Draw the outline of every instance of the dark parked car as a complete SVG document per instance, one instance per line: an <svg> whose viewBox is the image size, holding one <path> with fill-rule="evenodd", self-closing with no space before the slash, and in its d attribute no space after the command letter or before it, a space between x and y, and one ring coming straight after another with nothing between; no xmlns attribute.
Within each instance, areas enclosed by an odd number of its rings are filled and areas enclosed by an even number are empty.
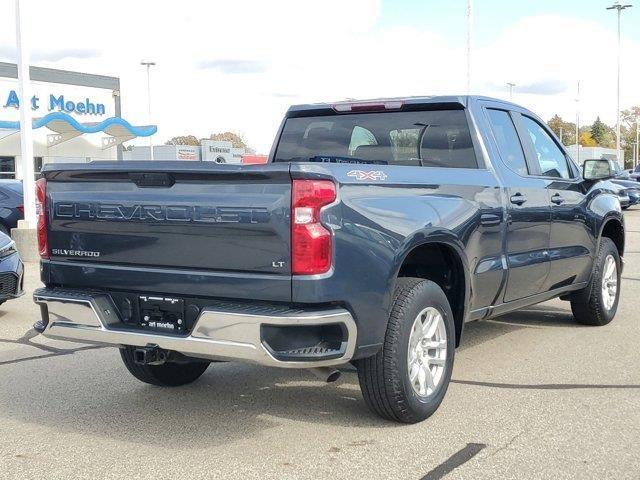
<svg viewBox="0 0 640 480"><path fill-rule="evenodd" d="M18 220L24 218L23 193L22 182L19 180L0 180L0 232L10 236L11 228L16 228Z"/></svg>
<svg viewBox="0 0 640 480"><path fill-rule="evenodd" d="M629 180L630 176L629 172L621 167L618 161L612 160L610 160L614 174L614 178L616 179L625 180Z"/></svg>
<svg viewBox="0 0 640 480"><path fill-rule="evenodd" d="M23 295L23 265L20 256L15 247L15 242L7 235L0 233L0 304L10 299Z"/></svg>
<svg viewBox="0 0 640 480"><path fill-rule="evenodd" d="M613 183L625 189L618 193L629 198L628 204L624 205L621 199L621 205L624 210L630 206L637 205L640 201L640 185L637 181L629 180L622 180L615 178L610 181Z"/></svg>
<svg viewBox="0 0 640 480"><path fill-rule="evenodd" d="M128 371L142 382L162 386L177 386L196 381L213 361L240 361L284 368L308 368L332 380L339 374L334 367L354 362L365 401L374 412L390 420L415 423L432 415L444 398L452 373L455 349L464 339L465 322L489 318L557 297L570 303L576 322L596 326L611 323L617 310L625 244L624 217L611 181L612 167L606 160L585 160L582 173L544 122L527 109L511 103L484 97L442 96L294 106L288 110L266 165L219 165L206 162L105 162L46 165L37 186L41 278L46 287L33 293L43 315L35 327L47 337L116 346Z"/></svg>

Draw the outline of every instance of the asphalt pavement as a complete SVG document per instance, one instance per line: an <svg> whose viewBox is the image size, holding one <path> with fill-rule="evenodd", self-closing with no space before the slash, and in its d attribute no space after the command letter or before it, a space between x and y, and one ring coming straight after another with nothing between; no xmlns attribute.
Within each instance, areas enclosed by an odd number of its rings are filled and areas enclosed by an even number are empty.
<svg viewBox="0 0 640 480"><path fill-rule="evenodd" d="M140 478L169 479L231 478L254 479L482 479L563 478L640 479L640 209L626 213L627 241L620 307L616 319L606 327L588 327L575 324L568 303L556 300L498 318L467 325L462 345L457 351L452 383L440 409L429 420L413 426L399 425L381 420L366 409L353 368L346 368L338 384L322 384L307 372L273 369L233 363L212 364L200 380L189 386L169 390L142 384L127 373L116 349L47 340L30 329L39 312L30 295L39 285L37 264L27 264L26 295L0 306L0 476L4 479Z"/></svg>

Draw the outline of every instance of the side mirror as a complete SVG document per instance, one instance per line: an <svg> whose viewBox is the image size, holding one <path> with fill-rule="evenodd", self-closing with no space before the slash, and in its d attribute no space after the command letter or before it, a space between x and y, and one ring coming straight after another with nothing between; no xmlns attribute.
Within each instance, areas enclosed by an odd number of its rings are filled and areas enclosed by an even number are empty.
<svg viewBox="0 0 640 480"><path fill-rule="evenodd" d="M583 179L592 181L608 179L614 177L614 173L608 160L602 159L589 159L584 161L583 166Z"/></svg>

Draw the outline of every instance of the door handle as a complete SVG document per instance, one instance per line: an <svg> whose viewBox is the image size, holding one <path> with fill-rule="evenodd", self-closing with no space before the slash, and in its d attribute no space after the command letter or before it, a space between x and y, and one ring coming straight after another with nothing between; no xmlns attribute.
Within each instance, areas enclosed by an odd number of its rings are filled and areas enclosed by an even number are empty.
<svg viewBox="0 0 640 480"><path fill-rule="evenodd" d="M510 197L510 202L513 204L517 205L521 205L523 204L527 201L526 196L518 192Z"/></svg>
<svg viewBox="0 0 640 480"><path fill-rule="evenodd" d="M551 198L551 202L557 205L563 204L565 200L564 199L560 194L556 193Z"/></svg>

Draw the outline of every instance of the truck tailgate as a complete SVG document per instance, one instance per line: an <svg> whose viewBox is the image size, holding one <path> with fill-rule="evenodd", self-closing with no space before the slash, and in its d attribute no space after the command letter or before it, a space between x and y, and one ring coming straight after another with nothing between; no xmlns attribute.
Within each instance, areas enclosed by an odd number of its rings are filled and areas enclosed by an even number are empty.
<svg viewBox="0 0 640 480"><path fill-rule="evenodd" d="M288 164L240 166L179 162L101 162L100 165L57 165L46 169L49 222L49 244L52 260L60 260L187 269L290 275L290 222L291 182Z"/></svg>

